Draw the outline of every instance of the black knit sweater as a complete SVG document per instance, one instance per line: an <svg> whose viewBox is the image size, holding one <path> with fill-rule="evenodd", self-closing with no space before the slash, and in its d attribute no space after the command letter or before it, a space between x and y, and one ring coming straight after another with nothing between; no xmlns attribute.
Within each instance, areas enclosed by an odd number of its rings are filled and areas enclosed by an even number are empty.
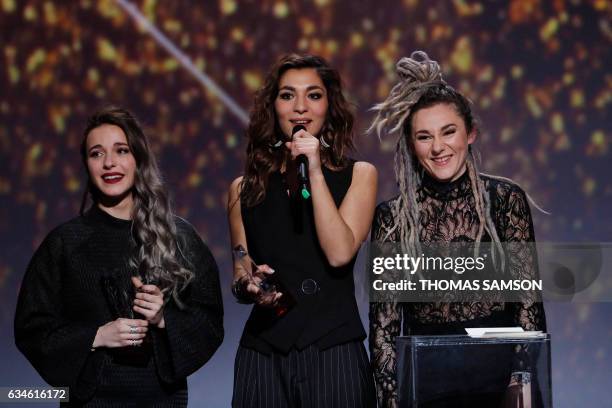
<svg viewBox="0 0 612 408"><path fill-rule="evenodd" d="M195 273L195 278L181 295L186 307L181 310L171 299L164 307L165 330L151 327L143 347L91 350L98 327L119 317L130 318L132 297L130 278L137 272L127 263L135 247L131 238L131 222L115 218L95 206L83 216L76 218L58 227L47 236L32 258L24 278L19 296L15 320L16 345L50 386L70 386L70 406L151 406L155 404L166 406L187 406L187 376L199 369L215 352L223 339L222 304L217 265L211 253L190 224L179 218L175 219L182 264Z"/></svg>

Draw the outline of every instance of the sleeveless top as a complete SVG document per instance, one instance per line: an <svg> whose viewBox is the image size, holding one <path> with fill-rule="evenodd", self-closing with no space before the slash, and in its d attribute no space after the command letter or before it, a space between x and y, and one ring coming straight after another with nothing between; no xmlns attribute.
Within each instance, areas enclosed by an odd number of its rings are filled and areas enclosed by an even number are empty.
<svg viewBox="0 0 612 408"><path fill-rule="evenodd" d="M264 201L250 208L242 207L242 217L250 255L257 264L267 264L275 270L274 276L289 293L295 302L282 317L278 317L273 309L255 305L247 322L241 340L241 345L265 353L273 351L287 352L292 348L302 349L314 343L322 349L353 340L365 340L365 332L361 322L354 294L353 268L356 256L346 265L339 267L331 266L319 244L315 227L312 201L289 196L281 172L275 172L270 175ZM354 161L338 172L323 168L323 175L337 207L339 207L351 184Z"/></svg>

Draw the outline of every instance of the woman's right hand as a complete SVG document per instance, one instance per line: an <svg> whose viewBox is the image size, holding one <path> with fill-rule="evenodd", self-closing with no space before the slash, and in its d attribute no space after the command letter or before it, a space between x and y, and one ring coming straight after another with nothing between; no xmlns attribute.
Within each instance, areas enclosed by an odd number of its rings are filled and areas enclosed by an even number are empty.
<svg viewBox="0 0 612 408"><path fill-rule="evenodd" d="M258 265L258 267L251 277L247 275L242 277L244 288L254 302L258 305L264 307L274 307L278 305L278 302L282 295L282 292L272 291L266 291L262 290L261 285L262 281L269 275L273 274L274 270L266 264Z"/></svg>
<svg viewBox="0 0 612 408"><path fill-rule="evenodd" d="M143 340L147 333L148 329L148 324L147 320L137 319L119 318L99 327L92 346L93 348L102 347L114 348L130 346L137 346L142 344Z"/></svg>

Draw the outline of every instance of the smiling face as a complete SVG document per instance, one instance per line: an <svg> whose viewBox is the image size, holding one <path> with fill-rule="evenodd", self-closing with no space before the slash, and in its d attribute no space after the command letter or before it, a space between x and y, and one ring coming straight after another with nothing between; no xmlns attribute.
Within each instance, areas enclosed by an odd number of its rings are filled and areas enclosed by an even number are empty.
<svg viewBox="0 0 612 408"><path fill-rule="evenodd" d="M418 161L428 174L438 181L453 181L460 177L465 171L469 145L474 142L476 135L475 131L467 133L465 122L452 104L441 103L418 110L413 114L410 135L413 151Z"/></svg>
<svg viewBox="0 0 612 408"><path fill-rule="evenodd" d="M315 68L303 68L299 69L288 69L279 79L279 91L274 103L274 108L279 125L284 134L291 137L293 128L297 125L303 125L309 133L316 136L324 125L329 104L326 89Z"/></svg>
<svg viewBox="0 0 612 408"><path fill-rule="evenodd" d="M136 161L131 151L125 134L121 128L115 125L105 124L91 130L87 135L86 144L86 152L87 158L86 162L91 183L97 188L101 195L100 199L117 204L132 199L132 189L134 185L136 170Z"/></svg>

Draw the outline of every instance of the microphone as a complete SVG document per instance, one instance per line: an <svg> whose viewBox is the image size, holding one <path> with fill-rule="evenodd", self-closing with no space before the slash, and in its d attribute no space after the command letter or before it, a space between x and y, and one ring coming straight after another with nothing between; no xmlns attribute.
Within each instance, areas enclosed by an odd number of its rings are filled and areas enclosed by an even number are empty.
<svg viewBox="0 0 612 408"><path fill-rule="evenodd" d="M311 195L308 188L309 183L308 166L308 158L303 154L301 154L296 157L297 163L297 177L299 186L299 190L302 197L305 200L309 199ZM292 140L294 135L301 130L307 130L303 125L295 125L292 130Z"/></svg>

